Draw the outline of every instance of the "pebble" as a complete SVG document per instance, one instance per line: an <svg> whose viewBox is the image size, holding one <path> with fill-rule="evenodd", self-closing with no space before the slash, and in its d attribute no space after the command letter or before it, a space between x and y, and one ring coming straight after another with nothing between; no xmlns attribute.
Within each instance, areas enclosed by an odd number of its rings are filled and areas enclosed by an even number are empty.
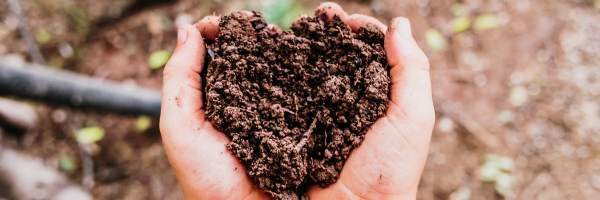
<svg viewBox="0 0 600 200"><path fill-rule="evenodd" d="M67 187L63 189L55 196L54 196L53 200L76 200L74 199L83 200L92 200L92 197L80 188L73 186L69 187Z"/></svg>
<svg viewBox="0 0 600 200"><path fill-rule="evenodd" d="M503 110L503 111L499 113L497 117L501 122L506 123L512 122L514 119L514 115L512 111L508 110Z"/></svg>
<svg viewBox="0 0 600 200"><path fill-rule="evenodd" d="M67 116L67 112L61 109L57 109L52 112L52 120L56 123L62 123L66 120Z"/></svg>
<svg viewBox="0 0 600 200"><path fill-rule="evenodd" d="M509 98L509 102L511 105L516 107L524 105L527 102L528 98L528 92L526 88L522 86L518 85L520 86L513 87L511 90L510 96Z"/></svg>
<svg viewBox="0 0 600 200"><path fill-rule="evenodd" d="M453 129L454 124L453 120L448 117L442 117L439 121L437 125L438 129L442 132L445 133L451 132Z"/></svg>
<svg viewBox="0 0 600 200"><path fill-rule="evenodd" d="M9 125L19 129L26 130L35 126L38 120L38 116L36 112L33 107L27 104L10 99L0 98L0 119L5 122Z"/></svg>

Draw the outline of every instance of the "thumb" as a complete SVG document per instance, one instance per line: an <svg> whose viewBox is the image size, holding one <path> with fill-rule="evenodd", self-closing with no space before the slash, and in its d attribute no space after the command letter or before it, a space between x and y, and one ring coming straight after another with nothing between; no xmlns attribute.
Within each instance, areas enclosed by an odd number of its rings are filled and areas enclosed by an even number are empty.
<svg viewBox="0 0 600 200"><path fill-rule="evenodd" d="M411 122L420 130L431 132L435 120L435 116L432 99L432 94L428 59L412 37L411 26L409 20L403 17L399 17L392 20L386 34L384 45L388 59L388 63L391 67L390 71L391 85L391 100L387 115L399 122ZM408 136L417 138L406 138L409 140L423 137L417 134Z"/></svg>
<svg viewBox="0 0 600 200"><path fill-rule="evenodd" d="M163 80L161 120L174 120L173 123L166 122L163 124L171 124L181 123L182 119L190 118L200 110L201 110L203 105L202 98L200 73L204 65L205 49L201 34L193 25L184 25L178 29L177 46L172 56L166 65L163 74Z"/></svg>

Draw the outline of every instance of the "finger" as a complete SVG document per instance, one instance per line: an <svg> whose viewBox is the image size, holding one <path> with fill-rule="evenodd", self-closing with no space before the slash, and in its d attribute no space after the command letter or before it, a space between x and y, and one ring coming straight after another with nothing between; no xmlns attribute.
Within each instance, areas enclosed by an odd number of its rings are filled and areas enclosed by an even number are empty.
<svg viewBox="0 0 600 200"><path fill-rule="evenodd" d="M217 36L218 32L218 28L220 20L220 17L213 15L209 16L207 16L195 24L196 27L200 32L203 37L207 42L211 42L214 41Z"/></svg>
<svg viewBox="0 0 600 200"><path fill-rule="evenodd" d="M315 16L319 17L326 22L332 21L335 15L336 17L336 15L340 17L342 21L345 21L348 16L348 15L338 4L331 2L327 2L320 4L317 8L316 13L315 11Z"/></svg>
<svg viewBox="0 0 600 200"><path fill-rule="evenodd" d="M433 107L430 76L429 71L429 63L428 59L412 37L411 29L409 20L405 18L400 17L392 20L386 34L384 47L386 51L389 67L390 65L391 90L390 94L391 100L387 115L392 117L401 121L411 121L418 127L430 129L433 125L435 119ZM412 134L407 137L413 137Z"/></svg>
<svg viewBox="0 0 600 200"><path fill-rule="evenodd" d="M387 26L380 22L380 21L373 17L360 14L355 14L348 16L345 21L345 23L349 25L351 28L353 32L358 32L359 27L364 27L368 24L372 24L379 28L381 32L385 34L387 30Z"/></svg>
<svg viewBox="0 0 600 200"><path fill-rule="evenodd" d="M269 31L269 35L272 37L276 37L278 35L282 34L282 31L277 25L273 24L267 24L269 25L267 27Z"/></svg>
<svg viewBox="0 0 600 200"><path fill-rule="evenodd" d="M172 56L166 66L163 72L163 82L161 116L166 116L165 120L179 120L188 118L202 109L201 79L199 74L203 68L205 53L204 43L199 31L193 25L184 25L178 29L178 35L177 46ZM175 123L164 123L167 124L177 124Z"/></svg>

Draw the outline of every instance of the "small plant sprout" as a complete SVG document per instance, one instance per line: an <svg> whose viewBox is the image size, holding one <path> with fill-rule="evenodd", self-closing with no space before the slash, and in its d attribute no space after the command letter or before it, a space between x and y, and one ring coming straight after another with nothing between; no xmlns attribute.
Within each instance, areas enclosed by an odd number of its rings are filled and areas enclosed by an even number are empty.
<svg viewBox="0 0 600 200"><path fill-rule="evenodd" d="M167 63L171 56L171 53L167 51L163 50L153 52L149 58L148 62L151 69L157 69L163 66Z"/></svg>
<svg viewBox="0 0 600 200"><path fill-rule="evenodd" d="M456 17L463 16L467 14L466 10L466 6L465 8L464 4L458 3L454 3L450 8L450 10Z"/></svg>
<svg viewBox="0 0 600 200"><path fill-rule="evenodd" d="M142 133L140 132L145 132L151 125L152 120L151 119L150 117L142 115L143 116L139 116L136 120L136 131Z"/></svg>
<svg viewBox="0 0 600 200"><path fill-rule="evenodd" d="M452 21L452 28L453 32L458 33L456 32L461 32L469 28L470 26L470 22L469 18L465 17L458 17Z"/></svg>
<svg viewBox="0 0 600 200"><path fill-rule="evenodd" d="M38 43L43 44L48 43L52 38L52 36L50 32L45 29L42 29L38 30L35 37Z"/></svg>
<svg viewBox="0 0 600 200"><path fill-rule="evenodd" d="M102 139L103 138L105 134L103 129L99 127L87 127L89 128L84 128L78 131L76 134L77 141L82 144L88 144L96 142Z"/></svg>
<svg viewBox="0 0 600 200"><path fill-rule="evenodd" d="M432 49L436 51L445 51L447 48L447 44L448 46L446 39L438 30L434 29L428 29L426 32L426 39L428 46Z"/></svg>
<svg viewBox="0 0 600 200"><path fill-rule="evenodd" d="M509 174L514 168L514 161L510 158L493 154L488 154L485 158L485 163L480 167L479 172L479 176L482 181L491 182L495 182L495 189L497 193L504 196L509 191L512 186L513 180L512 176Z"/></svg>
<svg viewBox="0 0 600 200"><path fill-rule="evenodd" d="M71 157L67 156L61 156L59 159L59 169L65 173L71 175L69 174L73 174L76 171L77 167Z"/></svg>
<svg viewBox="0 0 600 200"><path fill-rule="evenodd" d="M496 15L490 14L485 14L487 15L482 15L477 17L475 20L473 25L476 30L487 30L495 28L499 23Z"/></svg>

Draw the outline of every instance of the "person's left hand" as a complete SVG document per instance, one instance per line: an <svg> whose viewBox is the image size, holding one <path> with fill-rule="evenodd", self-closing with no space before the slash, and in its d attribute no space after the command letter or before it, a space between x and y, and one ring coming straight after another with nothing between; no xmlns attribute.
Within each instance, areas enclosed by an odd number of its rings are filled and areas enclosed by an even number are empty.
<svg viewBox="0 0 600 200"><path fill-rule="evenodd" d="M177 46L163 73L162 103L160 121L160 130L168 157L185 195L186 199L270 199L256 187L246 174L246 168L224 146L231 141L224 133L217 131L205 117L200 73L204 65L204 60L206 52L203 39L198 29L192 25L187 25L179 28L178 33ZM214 16L208 16L205 20L219 19ZM218 23L213 26L218 27Z"/></svg>

